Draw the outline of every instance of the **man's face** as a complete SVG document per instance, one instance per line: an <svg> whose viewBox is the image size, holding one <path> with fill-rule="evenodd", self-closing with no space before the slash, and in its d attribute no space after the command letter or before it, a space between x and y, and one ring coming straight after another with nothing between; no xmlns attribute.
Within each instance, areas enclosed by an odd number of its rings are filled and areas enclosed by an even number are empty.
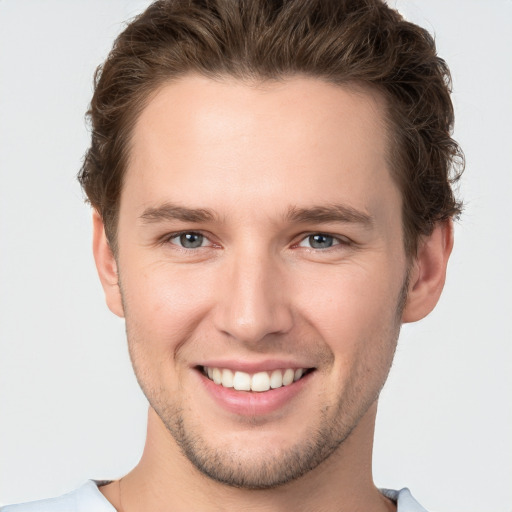
<svg viewBox="0 0 512 512"><path fill-rule="evenodd" d="M159 90L142 113L134 129L129 162L121 199L118 232L118 269L130 351L136 375L153 409L192 463L211 478L242 487L270 487L292 480L324 461L376 411L374 405L391 364L400 325L407 270L402 237L401 199L386 162L386 141L381 102L374 96L303 77L257 85L231 80L215 81L190 75Z"/></svg>

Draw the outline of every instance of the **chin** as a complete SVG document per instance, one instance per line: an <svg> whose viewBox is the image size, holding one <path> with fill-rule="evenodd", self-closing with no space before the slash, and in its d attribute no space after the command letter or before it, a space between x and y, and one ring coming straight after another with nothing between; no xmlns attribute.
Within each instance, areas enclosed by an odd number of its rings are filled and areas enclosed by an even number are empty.
<svg viewBox="0 0 512 512"><path fill-rule="evenodd" d="M321 408L317 415L311 414L309 420L316 417L316 421L309 424L303 423L301 428L293 428L293 439L290 435L290 425L262 424L256 417L251 424L245 423L243 429L234 430L211 424L207 426L197 420L198 416L191 417L192 411L174 407L172 412L169 407L153 407L156 413L182 453L199 472L217 482L234 488L249 489L273 489L295 481L327 460L343 443L349 436L360 418L345 422L341 420L343 414L333 414L332 408ZM224 435L218 435L214 430L228 432Z"/></svg>

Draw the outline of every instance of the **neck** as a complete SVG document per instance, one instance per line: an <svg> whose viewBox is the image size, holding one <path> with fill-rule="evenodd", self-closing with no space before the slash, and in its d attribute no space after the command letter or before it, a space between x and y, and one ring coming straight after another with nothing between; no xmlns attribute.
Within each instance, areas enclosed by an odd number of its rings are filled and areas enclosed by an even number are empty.
<svg viewBox="0 0 512 512"><path fill-rule="evenodd" d="M200 473L182 453L156 413L150 408L148 422L148 434L143 455L138 465L122 479L122 496L119 504L119 484L115 483L102 489L103 493L119 511L132 512L155 509L163 512L175 510L201 510L205 512L224 510L262 511L269 510L278 512L291 510L302 511L317 510L343 512L358 510L381 512L395 510L394 505L380 494L372 482L371 461L376 408L374 403L350 435L330 457L314 469L295 481L273 489L253 490L234 488L214 481Z"/></svg>

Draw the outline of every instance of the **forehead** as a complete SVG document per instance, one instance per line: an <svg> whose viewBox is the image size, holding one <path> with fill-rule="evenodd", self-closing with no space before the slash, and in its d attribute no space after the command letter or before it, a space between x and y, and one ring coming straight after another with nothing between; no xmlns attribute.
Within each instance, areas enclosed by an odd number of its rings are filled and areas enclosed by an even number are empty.
<svg viewBox="0 0 512 512"><path fill-rule="evenodd" d="M230 78L218 80L192 75L165 85L155 92L135 124L121 203L142 208L167 201L184 202L197 208L223 197L223 207L257 204L261 207L282 204L283 208L310 203L343 203L365 210L379 206L371 198L394 195L394 200L400 202L387 165L387 141L384 116L384 102L377 94L358 88L333 85L318 79L299 77L278 81L250 83Z"/></svg>

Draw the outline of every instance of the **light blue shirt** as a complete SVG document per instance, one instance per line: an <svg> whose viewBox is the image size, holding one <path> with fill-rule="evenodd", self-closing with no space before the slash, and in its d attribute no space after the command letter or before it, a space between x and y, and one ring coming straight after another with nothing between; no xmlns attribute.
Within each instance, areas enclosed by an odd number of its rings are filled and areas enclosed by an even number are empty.
<svg viewBox="0 0 512 512"><path fill-rule="evenodd" d="M89 480L77 489L62 496L43 500L35 501L23 504L11 505L0 508L0 512L117 512L111 504L103 495L99 490L97 485L93 480ZM412 496L409 489L405 488L398 491L394 490L382 489L381 492L387 497L393 500L397 503L397 512L427 512Z"/></svg>

